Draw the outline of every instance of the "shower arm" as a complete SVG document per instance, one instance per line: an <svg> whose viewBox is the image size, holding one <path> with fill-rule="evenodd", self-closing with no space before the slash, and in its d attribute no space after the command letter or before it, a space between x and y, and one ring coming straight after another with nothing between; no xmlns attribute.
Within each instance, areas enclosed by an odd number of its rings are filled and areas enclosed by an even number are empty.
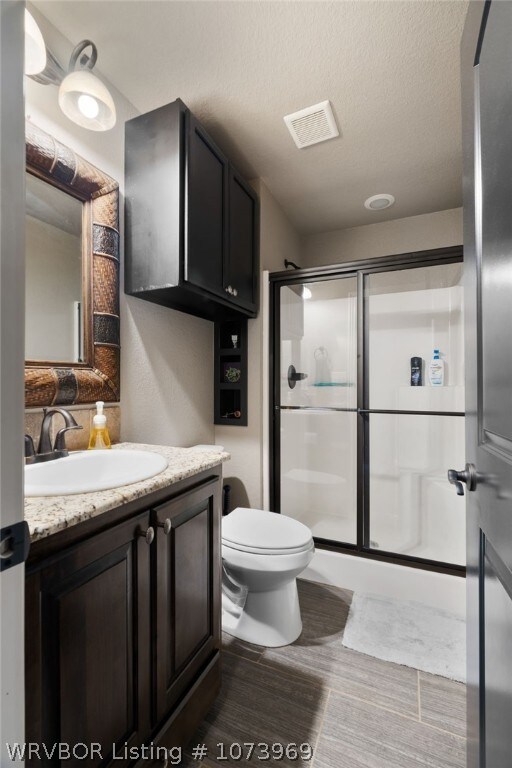
<svg viewBox="0 0 512 768"><path fill-rule="evenodd" d="M299 270L302 268L293 262L287 259L284 259L284 264L286 269L288 269L289 267L293 267L291 268Z"/></svg>

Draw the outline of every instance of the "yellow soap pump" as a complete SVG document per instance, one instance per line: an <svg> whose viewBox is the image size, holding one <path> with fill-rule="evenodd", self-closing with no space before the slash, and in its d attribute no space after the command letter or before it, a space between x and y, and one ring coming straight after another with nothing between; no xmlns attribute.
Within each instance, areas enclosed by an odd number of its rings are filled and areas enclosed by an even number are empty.
<svg viewBox="0 0 512 768"><path fill-rule="evenodd" d="M106 417L103 412L104 405L104 401L97 401L96 406L97 410L96 414L93 418L93 425L90 434L89 449L111 449L111 444L110 438L106 422Z"/></svg>

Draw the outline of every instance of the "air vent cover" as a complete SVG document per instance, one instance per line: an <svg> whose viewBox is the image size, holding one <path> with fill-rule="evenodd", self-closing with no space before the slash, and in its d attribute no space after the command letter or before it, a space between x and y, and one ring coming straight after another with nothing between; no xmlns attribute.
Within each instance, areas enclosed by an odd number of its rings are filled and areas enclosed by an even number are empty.
<svg viewBox="0 0 512 768"><path fill-rule="evenodd" d="M339 133L330 103L328 100L285 116L284 120L292 136L297 147L302 148L337 137Z"/></svg>

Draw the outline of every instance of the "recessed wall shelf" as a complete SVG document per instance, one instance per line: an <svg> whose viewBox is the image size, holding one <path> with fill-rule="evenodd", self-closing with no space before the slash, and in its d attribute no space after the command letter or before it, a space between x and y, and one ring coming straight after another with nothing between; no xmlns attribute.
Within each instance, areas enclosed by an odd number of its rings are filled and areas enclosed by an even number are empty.
<svg viewBox="0 0 512 768"><path fill-rule="evenodd" d="M221 321L215 323L214 412L214 424L219 425L247 426L248 420L247 373L247 321L243 319L237 320Z"/></svg>

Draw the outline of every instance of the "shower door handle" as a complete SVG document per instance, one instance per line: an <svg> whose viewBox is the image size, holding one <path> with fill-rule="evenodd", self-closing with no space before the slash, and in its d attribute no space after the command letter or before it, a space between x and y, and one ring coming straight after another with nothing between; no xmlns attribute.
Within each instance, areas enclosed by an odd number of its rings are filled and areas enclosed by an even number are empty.
<svg viewBox="0 0 512 768"><path fill-rule="evenodd" d="M295 388L297 381L305 380L308 376L308 374L299 372L297 372L294 365L289 365L287 376L288 380L288 384L291 389Z"/></svg>
<svg viewBox="0 0 512 768"><path fill-rule="evenodd" d="M478 475L474 465L468 463L463 471L458 471L450 468L447 473L448 481L455 486L457 495L464 496L464 489L462 483L465 483L468 491L475 491L478 483Z"/></svg>

